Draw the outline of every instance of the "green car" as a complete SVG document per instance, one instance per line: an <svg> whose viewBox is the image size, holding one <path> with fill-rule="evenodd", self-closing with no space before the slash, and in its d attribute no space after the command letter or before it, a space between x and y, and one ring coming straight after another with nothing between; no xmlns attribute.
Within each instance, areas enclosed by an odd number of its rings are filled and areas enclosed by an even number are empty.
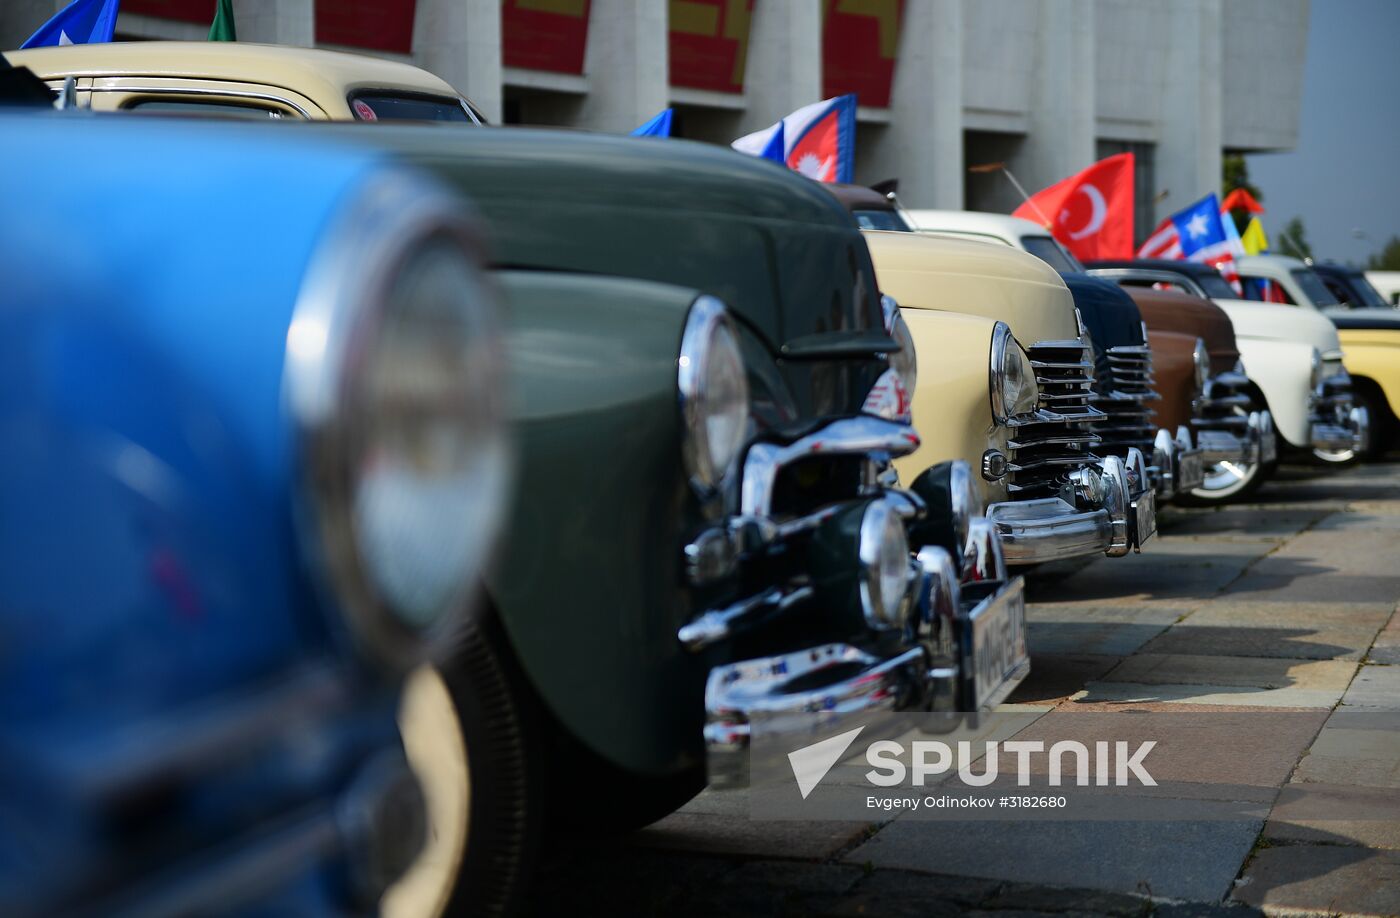
<svg viewBox="0 0 1400 918"><path fill-rule="evenodd" d="M484 587L491 615L441 671L454 700L471 790L457 893L480 906L513 899L545 821L622 829L640 826L676 809L703 787L743 784L749 765L751 717L795 711L791 749L816 737L825 714L896 710L977 711L1002 700L1027 672L1021 580L1008 578L996 535L981 513L966 463L943 463L901 488L890 464L920 442L907 417L915 357L896 304L880 295L866 245L854 221L822 187L774 165L701 144L521 130L319 126L300 129L387 146L473 198L488 228L506 312L518 480L505 545Z"/></svg>

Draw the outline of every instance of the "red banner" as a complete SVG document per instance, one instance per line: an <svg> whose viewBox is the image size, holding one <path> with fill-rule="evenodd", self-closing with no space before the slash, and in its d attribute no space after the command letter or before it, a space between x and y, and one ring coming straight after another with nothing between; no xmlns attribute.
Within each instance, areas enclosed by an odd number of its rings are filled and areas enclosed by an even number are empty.
<svg viewBox="0 0 1400 918"><path fill-rule="evenodd" d="M502 8L502 60L503 66L570 74L583 74L590 0L504 0Z"/></svg>
<svg viewBox="0 0 1400 918"><path fill-rule="evenodd" d="M318 44L329 44L406 54L411 53L415 5L415 0L320 0L314 4L315 40Z"/></svg>
<svg viewBox="0 0 1400 918"><path fill-rule="evenodd" d="M754 0L669 0L669 45L670 71L670 85L732 93L742 93Z"/></svg>
<svg viewBox="0 0 1400 918"><path fill-rule="evenodd" d="M832 97L850 93L856 94L860 106L885 107L889 106L904 0L826 0L823 34L823 97Z"/></svg>
<svg viewBox="0 0 1400 918"><path fill-rule="evenodd" d="M129 13L187 22L212 24L217 0L124 0L120 7L121 13Z"/></svg>

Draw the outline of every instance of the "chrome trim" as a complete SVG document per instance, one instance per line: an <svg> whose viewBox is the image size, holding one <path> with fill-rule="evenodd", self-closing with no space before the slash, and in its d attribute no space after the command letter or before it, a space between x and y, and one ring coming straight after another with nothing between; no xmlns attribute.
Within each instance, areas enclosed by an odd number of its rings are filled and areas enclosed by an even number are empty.
<svg viewBox="0 0 1400 918"><path fill-rule="evenodd" d="M962 568L962 583L971 583L1007 580L1008 574L1003 545L993 521L984 517L979 517L972 521L969 533L965 543Z"/></svg>
<svg viewBox="0 0 1400 918"><path fill-rule="evenodd" d="M917 449L920 443L918 435L911 426L867 416L837 420L787 445L765 442L756 443L750 447L743 463L741 491L741 515L764 518L770 517L773 491L778 475L784 467L802 459L817 455L856 455L870 453L884 453L891 457L906 455Z"/></svg>
<svg viewBox="0 0 1400 918"><path fill-rule="evenodd" d="M711 445L704 434L708 395L704 388L707 367L713 356L712 342L720 331L725 331L735 350L735 357L742 368L743 360L738 351L738 337L725 305L713 296L699 295L691 306L686 318L677 361L677 388L682 420L682 455L692 485L703 498L710 498L722 490L732 474L735 463L742 452L743 435L738 438L730 455L715 468L711 467ZM744 392L745 416L747 421L749 397L747 377L740 378Z"/></svg>
<svg viewBox="0 0 1400 918"><path fill-rule="evenodd" d="M269 93L264 93L242 90L204 88L200 87L159 87L138 85L113 87L93 86L84 91L92 93L135 93L193 95L213 98L222 96L251 99L282 104L295 110L306 120L316 120L307 109L292 100Z"/></svg>
<svg viewBox="0 0 1400 918"><path fill-rule="evenodd" d="M287 329L281 395L295 428L300 452L297 534L319 580L333 591L359 649L373 659L398 667L410 667L452 646L461 618L469 611L483 557L463 573L456 594L443 602L440 614L425 628L413 628L395 615L366 568L353 517L355 473L349 466L355 429L363 410L356 388L347 383L384 319L388 306L385 292L405 259L430 236L450 238L472 261L481 262L485 244L460 199L436 184L405 171L386 170L367 181L341 209L310 262ZM492 387L500 371L486 370L487 388L467 394L494 404L497 397ZM461 525L495 527L496 519L461 521Z"/></svg>
<svg viewBox="0 0 1400 918"><path fill-rule="evenodd" d="M785 587L774 587L753 596L747 597L721 609L708 611L680 628L676 636L687 649L694 651L729 638L740 628L753 624L753 620L786 611L793 606L812 597L815 592L810 585L791 584Z"/></svg>
<svg viewBox="0 0 1400 918"><path fill-rule="evenodd" d="M1012 414L1004 400L1004 385L1008 355L1013 347L1019 351L1020 347L1006 323L998 321L994 325L991 341L989 372L989 387L993 417L999 423L1004 423L1013 418L1024 417L1031 412ZM1028 362L1031 372L1030 376L1026 381L1034 387L1037 381L1034 366ZM1036 392L1036 404L1039 404L1039 392Z"/></svg>
<svg viewBox="0 0 1400 918"><path fill-rule="evenodd" d="M914 600L917 636L932 647L937 658L949 659L954 652L954 621L961 608L960 579L953 558L945 549L937 546L924 546L917 554L914 564L916 576L920 577Z"/></svg>
<svg viewBox="0 0 1400 918"><path fill-rule="evenodd" d="M950 512L955 530L955 535L959 543L965 543L969 537L970 527L975 519L983 516L984 508L980 490L973 480L971 469L965 460L953 460L949 469Z"/></svg>
<svg viewBox="0 0 1400 918"><path fill-rule="evenodd" d="M885 537L889 532L898 532L900 543L896 558L903 562L910 553L903 518L886 501L874 501L865 510L858 534L859 590L861 607L867 625L876 630L890 630L902 627L907 622L908 610L905 600L908 592L906 587L890 608L881 589L881 568L886 560Z"/></svg>
<svg viewBox="0 0 1400 918"><path fill-rule="evenodd" d="M1000 537L1007 562L1013 564L1036 564L1105 552L1112 543L1115 528L1106 508L1080 512L1061 498L1044 498L1031 500L994 503L988 507L988 517L994 524Z"/></svg>

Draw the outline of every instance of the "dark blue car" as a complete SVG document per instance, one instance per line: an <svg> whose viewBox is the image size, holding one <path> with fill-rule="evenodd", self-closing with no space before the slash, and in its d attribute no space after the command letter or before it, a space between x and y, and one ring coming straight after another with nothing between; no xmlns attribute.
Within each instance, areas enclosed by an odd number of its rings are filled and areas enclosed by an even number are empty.
<svg viewBox="0 0 1400 918"><path fill-rule="evenodd" d="M0 114L0 665L0 915L368 912L422 846L423 800L405 758L394 716L404 673L448 646L463 623L505 492L493 295L480 270L481 247L461 201L379 153L312 143L291 132L66 113Z"/></svg>

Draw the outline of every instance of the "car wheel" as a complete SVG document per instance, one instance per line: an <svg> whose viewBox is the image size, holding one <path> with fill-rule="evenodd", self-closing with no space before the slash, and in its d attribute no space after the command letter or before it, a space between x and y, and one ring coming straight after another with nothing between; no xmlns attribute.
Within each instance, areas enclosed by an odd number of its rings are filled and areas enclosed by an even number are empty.
<svg viewBox="0 0 1400 918"><path fill-rule="evenodd" d="M1177 495L1175 502L1182 505L1200 507L1221 505L1228 502L1241 500L1255 493L1263 483L1272 477L1277 467L1277 462L1261 463L1221 462L1207 468L1202 486L1184 494Z"/></svg>
<svg viewBox="0 0 1400 918"><path fill-rule="evenodd" d="M389 918L469 914L513 914L521 908L529 873L539 853L545 792L537 749L539 715L532 695L495 627L474 625L455 658L443 667L419 669L407 684L399 716L406 754L421 783L429 810L429 837L419 858L402 879L386 893L380 911Z"/></svg>
<svg viewBox="0 0 1400 918"><path fill-rule="evenodd" d="M550 827L569 834L623 834L640 829L675 812L697 795L705 786L704 769L696 768L665 776L638 775L621 769L605 761L570 737L566 744L566 752L555 757L556 762L565 763L549 783L555 794L549 810Z"/></svg>

